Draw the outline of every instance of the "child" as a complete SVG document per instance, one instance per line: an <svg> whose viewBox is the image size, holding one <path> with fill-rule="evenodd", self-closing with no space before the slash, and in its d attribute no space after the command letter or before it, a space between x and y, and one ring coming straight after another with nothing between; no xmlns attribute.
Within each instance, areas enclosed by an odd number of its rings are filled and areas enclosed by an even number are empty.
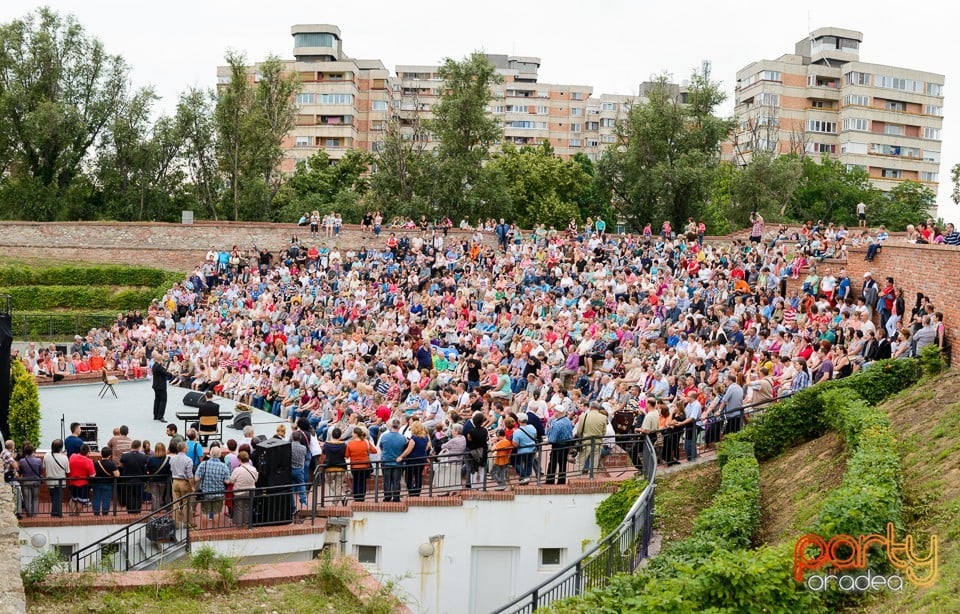
<svg viewBox="0 0 960 614"><path fill-rule="evenodd" d="M507 490L507 473L510 462L510 457L513 450L513 443L505 437L505 432L502 428L496 431L492 448L494 452L494 462L492 470L492 474L497 484L496 490L501 491Z"/></svg>

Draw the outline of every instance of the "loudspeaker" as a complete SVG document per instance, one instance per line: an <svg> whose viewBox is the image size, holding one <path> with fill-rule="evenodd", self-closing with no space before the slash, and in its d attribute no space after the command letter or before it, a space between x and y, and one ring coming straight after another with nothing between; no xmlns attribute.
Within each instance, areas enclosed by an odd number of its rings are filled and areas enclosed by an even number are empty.
<svg viewBox="0 0 960 614"><path fill-rule="evenodd" d="M232 423L228 425L229 428L241 430L247 426L252 425L252 414L249 412L244 412L236 414Z"/></svg>
<svg viewBox="0 0 960 614"><path fill-rule="evenodd" d="M186 406L197 408L199 407L199 403L204 399L204 393L200 392L192 391L186 394L183 399L183 404Z"/></svg>
<svg viewBox="0 0 960 614"><path fill-rule="evenodd" d="M258 468L259 477L257 483L258 487L285 486L291 484L291 444L287 441L275 438L271 438L257 444L258 454Z"/></svg>

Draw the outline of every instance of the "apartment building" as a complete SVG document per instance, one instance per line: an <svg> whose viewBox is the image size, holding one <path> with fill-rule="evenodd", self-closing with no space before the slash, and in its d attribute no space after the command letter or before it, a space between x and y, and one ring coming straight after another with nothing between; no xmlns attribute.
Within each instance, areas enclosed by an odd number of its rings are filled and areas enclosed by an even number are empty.
<svg viewBox="0 0 960 614"><path fill-rule="evenodd" d="M905 68L862 62L859 54L864 35L856 31L830 27L816 30L795 45L795 52L775 59L753 62L738 72L735 93L735 113L739 121L736 132L722 147L724 158L745 165L755 151L806 153L818 157L825 153L850 167L865 168L875 186L886 191L905 180L920 181L936 191L939 183L944 75Z"/></svg>
<svg viewBox="0 0 960 614"><path fill-rule="evenodd" d="M426 150L438 144L424 126L439 98L442 85L438 65L397 65L393 76L380 60L363 60L350 57L343 50L341 32L337 26L328 24L297 24L290 29L294 40L293 59L285 61L286 69L297 74L301 83L296 101L299 110L296 124L283 143L286 155L281 167L284 172L293 172L297 162L322 149L335 161L352 148L376 153L382 147L389 120L396 118L403 137L422 142ZM548 142L564 158L582 153L595 160L615 139L615 125L641 97L630 95L593 94L593 87L585 85L539 83L540 58L487 53L487 58L504 80L494 87L488 113L499 121L503 129L503 142L521 146ZM230 67L218 67L218 83L229 83ZM255 79L256 65L249 69Z"/></svg>

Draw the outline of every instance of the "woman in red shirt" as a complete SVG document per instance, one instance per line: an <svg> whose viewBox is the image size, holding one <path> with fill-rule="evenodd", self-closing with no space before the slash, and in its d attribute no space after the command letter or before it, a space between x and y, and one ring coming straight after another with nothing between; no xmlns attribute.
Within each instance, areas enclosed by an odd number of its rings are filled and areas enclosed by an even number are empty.
<svg viewBox="0 0 960 614"><path fill-rule="evenodd" d="M71 496L71 507L73 515L78 515L83 507L90 506L90 497L89 492L90 478L94 477L96 473L93 462L89 457L90 450L88 444L83 444L78 453L71 455L69 459L68 485Z"/></svg>

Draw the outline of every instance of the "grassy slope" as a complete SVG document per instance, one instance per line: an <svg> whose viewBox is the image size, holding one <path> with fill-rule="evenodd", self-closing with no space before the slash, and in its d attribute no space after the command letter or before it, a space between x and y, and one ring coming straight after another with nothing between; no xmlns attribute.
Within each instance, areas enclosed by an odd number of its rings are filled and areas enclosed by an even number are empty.
<svg viewBox="0 0 960 614"><path fill-rule="evenodd" d="M659 532L665 545L689 536L693 528L693 522L702 509L710 504L720 485L720 469L717 462L709 462L686 470L677 472L658 478L655 498L655 530Z"/></svg>
<svg viewBox="0 0 960 614"><path fill-rule="evenodd" d="M840 485L846 466L846 452L842 437L835 433L828 433L822 437L795 447L775 458L761 463L761 494L762 508L760 541L769 544L792 543L809 528L815 520L826 493Z"/></svg>
<svg viewBox="0 0 960 614"><path fill-rule="evenodd" d="M960 612L960 496L960 402L960 372L951 371L932 381L921 383L886 402L882 407L890 418L898 441L904 475L905 517L907 528L917 539L918 546L925 549L928 544L927 536L933 533L939 536L939 580L928 589L915 589L911 586L902 592L886 594L869 604L867 611L876 613L903 612Z"/></svg>

